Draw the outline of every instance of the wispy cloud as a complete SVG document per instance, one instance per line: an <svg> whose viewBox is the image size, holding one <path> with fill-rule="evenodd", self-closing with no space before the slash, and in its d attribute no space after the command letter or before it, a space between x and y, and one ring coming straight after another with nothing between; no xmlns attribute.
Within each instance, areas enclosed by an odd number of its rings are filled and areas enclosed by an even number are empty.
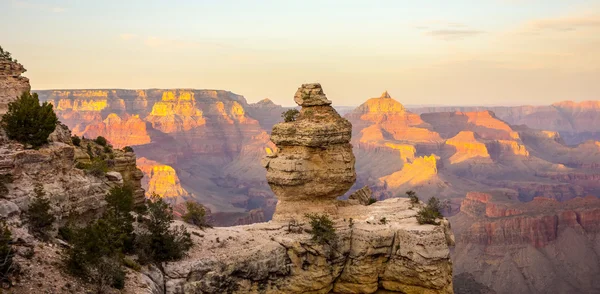
<svg viewBox="0 0 600 294"><path fill-rule="evenodd" d="M448 41L457 40L478 35L485 33L484 31L468 29L439 29L437 30L430 30L425 32L426 35L436 38Z"/></svg>
<svg viewBox="0 0 600 294"><path fill-rule="evenodd" d="M58 6L48 5L49 4L38 3L27 1L17 0L13 0L11 4L15 7L26 9L30 9L41 10L56 13L60 13L66 11L66 8Z"/></svg>
<svg viewBox="0 0 600 294"><path fill-rule="evenodd" d="M555 18L541 19L535 20L530 22L524 27L523 32L528 33L540 33L545 31L564 32L573 31L582 29L595 28L600 28L600 16L580 16L578 17L569 17Z"/></svg>

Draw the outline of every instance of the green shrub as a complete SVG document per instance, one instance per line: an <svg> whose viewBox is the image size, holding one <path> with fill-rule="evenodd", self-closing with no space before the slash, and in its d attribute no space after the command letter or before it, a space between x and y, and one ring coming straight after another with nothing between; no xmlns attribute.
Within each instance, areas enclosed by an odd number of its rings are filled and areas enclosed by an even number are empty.
<svg viewBox="0 0 600 294"><path fill-rule="evenodd" d="M80 146L81 140L77 135L72 136L71 138L73 145L78 146Z"/></svg>
<svg viewBox="0 0 600 294"><path fill-rule="evenodd" d="M13 273L15 269L13 263L14 251L12 247L12 236L10 231L7 227L4 221L0 221L0 281L10 283L10 279L11 273Z"/></svg>
<svg viewBox="0 0 600 294"><path fill-rule="evenodd" d="M185 222L195 225L201 228L209 227L206 218L206 212L203 206L196 202L188 201L186 204L187 211L182 217Z"/></svg>
<svg viewBox="0 0 600 294"><path fill-rule="evenodd" d="M43 240L49 240L49 233L55 220L55 216L51 213L51 209L50 202L45 196L46 196L42 186L38 184L35 188L34 191L36 195L32 202L29 205L26 217L29 223L30 228L30 232L35 236Z"/></svg>
<svg viewBox="0 0 600 294"><path fill-rule="evenodd" d="M370 197L368 201L368 205L369 205L373 204L377 202L377 199L372 197Z"/></svg>
<svg viewBox="0 0 600 294"><path fill-rule="evenodd" d="M52 103L44 102L41 106L36 92L32 96L29 92L25 92L15 101L8 103L8 112L2 118L2 127L6 130L7 136L11 139L16 140L24 144L31 144L35 149L46 143L49 136L55 129L58 122L56 114L54 113Z"/></svg>
<svg viewBox="0 0 600 294"><path fill-rule="evenodd" d="M127 257L124 257L123 260L123 264L127 267L136 271L140 271L141 270L141 266L136 261L131 259Z"/></svg>
<svg viewBox="0 0 600 294"><path fill-rule="evenodd" d="M387 217L383 217L380 219L380 223L383 224L387 224L388 222L386 218Z"/></svg>
<svg viewBox="0 0 600 294"><path fill-rule="evenodd" d="M193 245L190 235L182 225L171 230L170 226L173 220L172 208L159 196L154 193L146 204L147 208L147 219L142 223L146 233L140 234L136 242L138 260L142 263L148 263L153 262L158 263L175 260L182 258L185 254Z"/></svg>
<svg viewBox="0 0 600 294"><path fill-rule="evenodd" d="M4 59L5 60L17 62L15 59L14 61L10 52L6 51L0 46L0 59Z"/></svg>
<svg viewBox="0 0 600 294"><path fill-rule="evenodd" d="M328 215L324 214L320 215L316 214L305 214L305 217L309 219L309 222L311 226L310 234L312 235L312 240L317 243L322 245L326 244L330 245L334 245L337 240L337 236L335 228L333 226L333 222Z"/></svg>
<svg viewBox="0 0 600 294"><path fill-rule="evenodd" d="M439 201L436 197L431 197L426 206L420 209L417 214L417 220L419 224L427 224L438 225L441 223L436 219L440 219L443 217L440 211L441 205Z"/></svg>
<svg viewBox="0 0 600 294"><path fill-rule="evenodd" d="M101 177L105 175L108 170L108 166L106 161L100 158L94 158L91 164L86 166L86 171L90 174L96 177Z"/></svg>
<svg viewBox="0 0 600 294"><path fill-rule="evenodd" d="M126 146L121 149L125 152L134 152L133 148L129 146Z"/></svg>
<svg viewBox="0 0 600 294"><path fill-rule="evenodd" d="M108 145L106 147L105 145L103 149L104 153L111 153L113 152L112 148Z"/></svg>
<svg viewBox="0 0 600 294"><path fill-rule="evenodd" d="M285 122L292 122L296 120L299 114L299 111L296 109L290 109L282 113L282 115L281 115Z"/></svg>
<svg viewBox="0 0 600 294"><path fill-rule="evenodd" d="M99 145L104 147L107 146L107 139L101 136L98 136L94 141Z"/></svg>
<svg viewBox="0 0 600 294"><path fill-rule="evenodd" d="M3 174L5 175L0 175L0 195L4 195L8 194L8 189L5 185L13 182L13 179L12 174Z"/></svg>
<svg viewBox="0 0 600 294"><path fill-rule="evenodd" d="M418 197L414 191L410 190L406 192L406 194L410 200L411 204L418 204L420 201Z"/></svg>

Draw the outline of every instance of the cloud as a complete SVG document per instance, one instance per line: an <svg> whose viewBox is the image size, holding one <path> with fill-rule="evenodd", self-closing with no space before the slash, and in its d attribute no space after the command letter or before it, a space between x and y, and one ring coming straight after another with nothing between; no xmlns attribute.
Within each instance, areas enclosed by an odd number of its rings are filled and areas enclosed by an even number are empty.
<svg viewBox="0 0 600 294"><path fill-rule="evenodd" d="M461 39L478 35L485 33L484 31L468 29L438 29L436 30L430 30L424 33L427 35L436 38L448 41Z"/></svg>
<svg viewBox="0 0 600 294"><path fill-rule="evenodd" d="M66 8L58 6L54 6L40 3L36 3L27 1L17 0L13 0L11 4L15 7L26 9L30 9L41 10L56 13L61 13L67 10L66 9Z"/></svg>
<svg viewBox="0 0 600 294"><path fill-rule="evenodd" d="M524 26L523 32L528 33L540 33L545 31L564 32L573 31L582 29L593 28L600 28L600 16L581 16L577 17L568 17L556 18L540 19L531 21Z"/></svg>

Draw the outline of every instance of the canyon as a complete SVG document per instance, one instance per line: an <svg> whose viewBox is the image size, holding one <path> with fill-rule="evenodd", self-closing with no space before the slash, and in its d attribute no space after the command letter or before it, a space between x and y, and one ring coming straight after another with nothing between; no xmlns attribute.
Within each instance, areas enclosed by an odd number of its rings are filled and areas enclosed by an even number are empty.
<svg viewBox="0 0 600 294"><path fill-rule="evenodd" d="M267 99L250 104L241 96L226 91L181 89L159 90L116 90L58 90L38 91L41 99L55 104L60 120L71 128L75 134L89 138L104 136L116 147L132 146L138 156L138 164L146 177L142 180L147 194L158 193L177 207L187 200L197 201L208 208L215 225L229 226L271 220L276 210L294 211L294 203L284 204L275 195L288 188L271 187L275 183L306 183L307 175L302 172L295 175L293 171L312 170L312 167L292 164L286 153L301 150L302 158L315 158L311 143L342 144L325 153L354 161L356 181L341 198L345 198L362 187L370 186L373 197L382 200L403 196L406 191L413 190L424 200L434 195L442 200L457 237L456 248L452 252L456 278L469 277L474 283L501 293L512 293L504 286L515 282L525 293L544 293L553 287L562 291L592 292L597 290L594 267L573 269L581 286L570 285L571 277L557 262L549 262L548 256L559 256L562 263L576 263L581 257L568 254L569 240L576 233L579 246L589 255L596 254L598 238L594 229L576 222L595 217L588 209L600 194L600 142L593 140L598 109L593 102L560 103L542 107L486 107L407 108L386 92L352 109L343 108L351 129L331 126L331 110L320 113L329 104L311 105L301 111L302 118L318 115L315 119L322 119L323 131L340 128L328 142L324 135L314 140L300 133L291 137L293 130L283 125L277 126L284 108ZM350 159L342 147L349 133L355 159ZM265 165L290 174L271 176L264 170ZM577 221L569 225L561 224L568 214ZM520 276L496 274L520 270ZM545 271L534 272L540 265L549 268ZM546 280L550 272L556 279ZM488 214L472 211L490 210Z"/></svg>

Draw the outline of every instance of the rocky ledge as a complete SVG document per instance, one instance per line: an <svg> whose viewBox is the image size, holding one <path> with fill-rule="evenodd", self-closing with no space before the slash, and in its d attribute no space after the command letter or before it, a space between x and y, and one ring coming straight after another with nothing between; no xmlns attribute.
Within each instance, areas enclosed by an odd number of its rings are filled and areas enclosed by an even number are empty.
<svg viewBox="0 0 600 294"><path fill-rule="evenodd" d="M338 214L334 220L338 241L336 245L320 245L312 241L308 224L293 221L262 223L244 226L218 228L202 230L189 226L195 245L189 255L184 260L163 264L164 274L157 270L145 270L138 279L136 293L362 293L452 293L452 267L449 255L449 247L454 241L447 220L439 226L417 224L416 218L417 208L412 208L407 198L393 198L367 206L354 205L338 200Z"/></svg>

